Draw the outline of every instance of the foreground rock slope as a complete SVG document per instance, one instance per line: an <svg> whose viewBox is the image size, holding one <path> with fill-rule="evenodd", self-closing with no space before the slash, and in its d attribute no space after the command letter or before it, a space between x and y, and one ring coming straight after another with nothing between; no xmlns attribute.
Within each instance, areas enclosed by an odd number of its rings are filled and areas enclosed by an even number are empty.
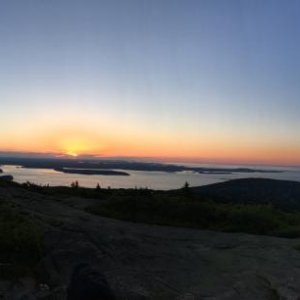
<svg viewBox="0 0 300 300"><path fill-rule="evenodd" d="M0 187L0 201L5 200L41 225L45 238L45 252L41 261L35 271L36 277L28 279L19 279L19 297L26 290L27 299L54 299L54 293L61 293L63 299L65 290L70 280L71 272L77 263L87 263L93 265L105 275L117 299L262 299L300 299L300 264L299 239L290 240L263 236L257 236L235 233L223 233L129 223L95 216L83 211L84 207L94 201L93 199L69 198L60 198L47 196L14 186ZM50 287L48 298L40 296L40 282ZM4 289L3 281L0 288Z"/></svg>

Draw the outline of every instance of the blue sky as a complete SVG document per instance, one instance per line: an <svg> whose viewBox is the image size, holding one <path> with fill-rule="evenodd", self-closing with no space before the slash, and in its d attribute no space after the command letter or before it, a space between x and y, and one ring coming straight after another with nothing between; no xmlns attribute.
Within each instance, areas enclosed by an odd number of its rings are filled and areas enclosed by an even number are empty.
<svg viewBox="0 0 300 300"><path fill-rule="evenodd" d="M0 147L5 150L30 150L26 142L31 138L35 140L32 150L45 150L50 147L39 137L42 133L51 136L52 142L60 128L65 134L93 136L103 140L109 153L121 155L122 149L129 155L141 155L143 147L134 150L133 142L116 145L121 135L129 141L138 140L145 145L144 155L171 155L209 158L209 152L213 152L210 159L222 159L222 154L210 150L214 147L224 147L224 158L233 159L237 152L246 151L240 159L267 159L268 148L280 160L294 160L300 147L299 95L300 33L300 1L253 0L249 1L195 0L124 0L114 1L88 0L84 1L48 0L2 0L0 4L0 111L2 143ZM166 145L158 146L163 140L167 140ZM251 147L256 149L253 153L247 152ZM57 144L50 151L59 150ZM173 148L168 150L167 143Z"/></svg>

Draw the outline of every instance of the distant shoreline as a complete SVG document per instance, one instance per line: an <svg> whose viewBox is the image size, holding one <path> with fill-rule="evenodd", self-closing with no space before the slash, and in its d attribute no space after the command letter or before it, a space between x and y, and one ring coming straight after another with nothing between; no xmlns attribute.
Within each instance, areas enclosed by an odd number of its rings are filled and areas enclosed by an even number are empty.
<svg viewBox="0 0 300 300"><path fill-rule="evenodd" d="M163 172L172 173L189 171L201 174L218 174L245 173L282 173L282 170L266 169L260 169L244 167L234 167L230 168L222 167L193 167L181 165L132 161L120 160L114 160L108 161L99 159L95 160L71 159L59 159L37 158L0 157L0 165L18 165L24 168L41 169L50 169L65 173L69 173L91 175L115 175L128 176L128 173L121 171L115 171L113 170L136 171Z"/></svg>

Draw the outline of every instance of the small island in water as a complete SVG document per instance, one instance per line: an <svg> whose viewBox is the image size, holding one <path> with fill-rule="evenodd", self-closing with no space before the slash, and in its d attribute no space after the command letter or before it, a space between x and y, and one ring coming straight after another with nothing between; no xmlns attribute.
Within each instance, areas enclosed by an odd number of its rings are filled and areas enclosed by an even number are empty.
<svg viewBox="0 0 300 300"><path fill-rule="evenodd" d="M82 169L60 168L55 168L54 170L58 172L73 174L92 175L99 175L118 176L129 176L129 174L125 172L121 171L109 170L105 170L87 169Z"/></svg>

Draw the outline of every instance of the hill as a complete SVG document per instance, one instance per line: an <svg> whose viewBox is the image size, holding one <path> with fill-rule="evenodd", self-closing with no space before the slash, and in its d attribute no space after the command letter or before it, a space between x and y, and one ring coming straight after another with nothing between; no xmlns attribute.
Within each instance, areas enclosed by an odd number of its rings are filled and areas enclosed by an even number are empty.
<svg viewBox="0 0 300 300"><path fill-rule="evenodd" d="M224 203L249 204L272 204L274 207L286 210L300 209L300 182L279 180L256 178L248 178L246 179L238 179L210 185L190 188L192 192L200 196L210 198L216 201Z"/></svg>
<svg viewBox="0 0 300 300"><path fill-rule="evenodd" d="M222 300L231 299L235 300L270 299L297 299L300 294L300 268L299 239L287 239L238 233L229 233L133 223L106 218L89 213L85 208L111 201L115 198L124 199L130 195L140 200L156 191L122 190L99 190L97 197L86 198L96 191L79 188L75 189L45 188L38 191L38 187L27 185L23 186L3 181L0 185L0 202L8 206L17 214L22 216L16 225L14 214L11 219L3 218L2 223L10 225L5 227L7 241L24 243L23 239L34 242L25 244L25 250L17 246L16 251L21 251L22 255L28 256L27 250L39 248L40 240L36 238L36 225L43 236L41 256L36 266L32 268L26 278L18 277L11 281L2 279L4 267L9 270L12 265L6 265L5 254L1 254L1 268L0 276L1 292L4 299L64 299L65 287L69 284L71 271L75 265L82 262L91 264L105 275L117 299L171 299L216 299ZM195 201L195 199L188 200L187 195L182 194L182 202ZM11 238L8 230L16 233ZM15 246L6 242L6 248ZM168 192L166 197L171 197L172 193ZM164 195L158 192L157 196ZM50 288L45 290L45 285Z"/></svg>

